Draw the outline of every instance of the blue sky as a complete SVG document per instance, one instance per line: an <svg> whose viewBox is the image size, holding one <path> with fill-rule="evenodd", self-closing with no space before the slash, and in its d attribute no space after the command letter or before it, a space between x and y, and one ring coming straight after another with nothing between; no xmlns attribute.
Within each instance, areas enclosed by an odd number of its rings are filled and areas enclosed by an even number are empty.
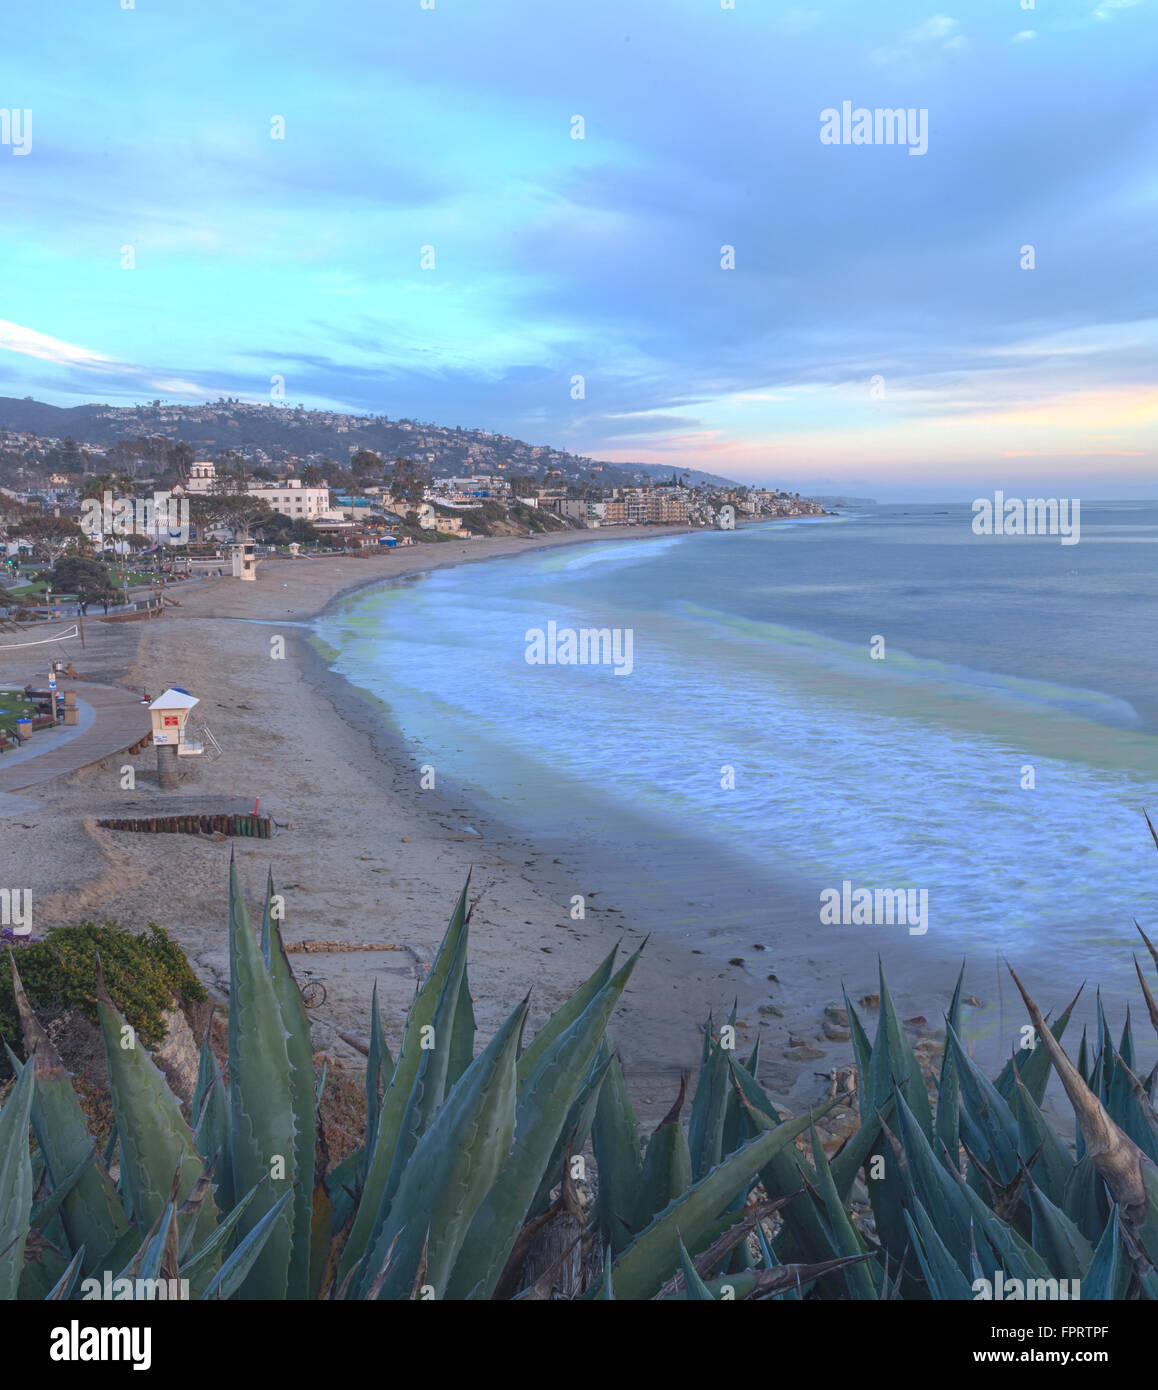
<svg viewBox="0 0 1158 1390"><path fill-rule="evenodd" d="M0 393L67 403L269 397L271 377L285 377L286 400L487 428L602 458L688 465L788 486L892 496L965 497L1032 486L1058 495L1155 496L1158 138L1154 82L1157 0L993 0L801 4L716 0L432 0L253 3L58 0L8 10L0 66L0 110L31 111L27 155L0 143ZM927 109L928 149L821 143L821 111L851 106Z"/></svg>

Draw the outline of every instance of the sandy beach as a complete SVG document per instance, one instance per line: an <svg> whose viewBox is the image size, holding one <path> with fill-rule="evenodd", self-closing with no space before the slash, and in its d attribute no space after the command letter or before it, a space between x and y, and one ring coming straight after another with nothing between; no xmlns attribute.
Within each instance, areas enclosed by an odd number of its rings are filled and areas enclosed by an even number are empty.
<svg viewBox="0 0 1158 1390"><path fill-rule="evenodd" d="M314 1048L356 1067L361 1058L340 1036L367 1037L372 985L377 983L388 1042L395 1049L408 1003L435 949L469 870L473 900L470 977L481 1038L486 1038L529 988L535 1029L616 943L631 951L642 942L645 927L603 896L581 849L534 841L490 820L452 787L421 791L417 762L368 698L333 673L311 640L310 620L353 589L420 572L549 546L672 534L670 530L616 528L615 532L442 543L371 556L264 561L255 584L217 578L174 590L179 605L158 622L86 624L86 651L70 641L66 654L87 677L157 695L170 684L185 687L201 701L196 713L218 739L223 754L182 759L179 790L158 789L154 750L108 760L36 789L4 808L5 882L31 888L36 932L89 917L113 919L135 929L155 920L176 936L205 983L220 998L227 992L226 887L231 848L252 913L258 914L268 870L286 903L285 939L339 942L341 949L294 957L326 985L327 999L314 1013ZM738 1047L744 1052L763 1035L762 1077L774 1094L795 1112L830 1092L826 1075L852 1059L840 1022L823 1013L840 996L840 970L854 999L877 988L871 961L810 960L803 918L768 964L705 923L702 938L654 930L611 1028L644 1126L657 1122L675 1097L680 1071L699 1062L699 1027L711 1009L718 1022L738 1002ZM255 800L282 828L270 841L221 840L185 835L139 835L97 827L98 818L252 810ZM897 992L902 1011L938 1020L945 980L925 996ZM46 648L33 660L3 663L0 680L15 683L38 677ZM576 892L589 896L585 919L571 921L568 904ZM804 904L779 904L779 917L798 917ZM135 788L122 787L124 766L134 767ZM284 659L270 655L284 638Z"/></svg>

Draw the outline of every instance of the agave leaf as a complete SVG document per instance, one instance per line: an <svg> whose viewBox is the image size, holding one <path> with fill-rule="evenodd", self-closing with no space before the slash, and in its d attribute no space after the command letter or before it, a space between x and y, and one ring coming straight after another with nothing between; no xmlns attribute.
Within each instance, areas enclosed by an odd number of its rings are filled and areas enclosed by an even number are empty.
<svg viewBox="0 0 1158 1390"><path fill-rule="evenodd" d="M1131 1276L1131 1264L1124 1252L1120 1226L1120 1208L1114 1204L1104 1230L1081 1281L1081 1296L1083 1300L1123 1300L1126 1296Z"/></svg>
<svg viewBox="0 0 1158 1390"><path fill-rule="evenodd" d="M1158 1033L1158 1006L1144 976L1136 955L1134 955L1133 959L1151 1023L1156 1033Z"/></svg>
<svg viewBox="0 0 1158 1390"><path fill-rule="evenodd" d="M1049 1126L1029 1090L1016 1081L1011 1102L1018 1124L1018 1145L1020 1154L1039 1154L1033 1166L1033 1179L1053 1204L1064 1209L1066 1190L1074 1165L1068 1152Z"/></svg>
<svg viewBox="0 0 1158 1390"><path fill-rule="evenodd" d="M169 1201L174 1172L181 1174L176 1197L183 1202L200 1180L204 1167L178 1102L154 1062L108 996L98 956L97 967L98 1010L106 1057L110 1092L119 1138L121 1173L135 1219L143 1230L151 1228L159 1219ZM198 1240L206 1240L216 1225L216 1208L211 1201L203 1204L196 1220Z"/></svg>
<svg viewBox="0 0 1158 1390"><path fill-rule="evenodd" d="M611 1279L612 1258L610 1248L605 1248L601 1282L601 1299L610 1301L614 1301L614 1291Z"/></svg>
<svg viewBox="0 0 1158 1390"><path fill-rule="evenodd" d="M852 1223L837 1192L827 1158L814 1125L810 1128L813 1162L830 1239L839 1256L855 1256L866 1252L867 1247ZM850 1299L875 1299L879 1297L880 1282L871 1263L863 1262L849 1267L844 1276Z"/></svg>
<svg viewBox="0 0 1158 1390"><path fill-rule="evenodd" d="M751 1185L773 1154L787 1147L812 1124L812 1116L806 1115L784 1123L760 1135L708 1173L657 1216L615 1263L612 1278L617 1299L648 1299L657 1291L678 1258L678 1242L682 1237L693 1250L736 1196Z"/></svg>
<svg viewBox="0 0 1158 1390"><path fill-rule="evenodd" d="M182 1260L181 1271L183 1276L191 1278L196 1273L205 1268L211 1268L216 1257L225 1247L242 1216L258 1190L254 1186L228 1214L221 1219L210 1237Z"/></svg>
<svg viewBox="0 0 1158 1390"><path fill-rule="evenodd" d="M361 1188L360 1176L364 1167L363 1150L359 1149L348 1155L332 1168L323 1178L327 1195L333 1207L334 1230L342 1230L353 1215Z"/></svg>
<svg viewBox="0 0 1158 1390"><path fill-rule="evenodd" d="M610 1056L610 1063L599 1092L592 1128L592 1140L599 1176L597 1218L602 1244L617 1254L630 1241L631 1233L628 1225L639 1190L642 1166L638 1134L638 1121L627 1092L619 1059L605 1043L604 1047Z"/></svg>
<svg viewBox="0 0 1158 1390"><path fill-rule="evenodd" d="M1032 1242L1034 1249L1042 1255L1051 1271L1059 1278L1080 1280L1093 1258L1093 1247L1070 1218L1031 1182L1029 1186L1029 1202L1033 1217Z"/></svg>
<svg viewBox="0 0 1158 1390"><path fill-rule="evenodd" d="M649 1140L641 1168L635 1205L627 1219L628 1230L623 1231L625 1238L620 1250L630 1244L635 1234L648 1226L656 1215L688 1189L692 1182L692 1162L686 1136L679 1123L680 1113L686 1097L686 1076L681 1078L680 1091L673 1106L659 1124Z"/></svg>
<svg viewBox="0 0 1158 1390"><path fill-rule="evenodd" d="M1036 1036L1029 1047L1021 1048L1006 1063L995 1084L997 1090L1006 1101L1012 1105L1012 1097L1015 1086L1015 1075L1020 1077L1036 1104L1040 1107L1043 1102L1050 1071L1050 1058L1048 1050L1038 1047ZM1060 1042L1079 998L1085 987L1084 982L1069 1004L1049 1027L1055 1039Z"/></svg>
<svg viewBox="0 0 1158 1390"><path fill-rule="evenodd" d="M516 1122L516 1063L519 1041L528 1006L525 998L463 1075L415 1149L376 1247L369 1254L365 1267L378 1271L394 1239L398 1241L394 1262L382 1288L382 1298L407 1298L411 1292L420 1263L426 1257L425 1279L440 1300L445 1294L476 1214L507 1159Z"/></svg>
<svg viewBox="0 0 1158 1390"><path fill-rule="evenodd" d="M698 1273L681 1239L679 1239L679 1258L684 1280L685 1297L686 1301L716 1301L714 1296Z"/></svg>
<svg viewBox="0 0 1158 1390"><path fill-rule="evenodd" d="M962 1138L968 1147L1003 1184L1009 1184L1017 1177L1019 1166L1017 1121L1005 1099L968 1055L956 1031L948 1029L946 1046L952 1046L955 1066L961 1089L960 1129Z"/></svg>
<svg viewBox="0 0 1158 1390"><path fill-rule="evenodd" d="M29 1133L35 1074L35 1066L27 1063L21 1070L0 1115L0 1300L11 1301L17 1297L31 1215L34 1186L29 1141Z"/></svg>
<svg viewBox="0 0 1158 1390"><path fill-rule="evenodd" d="M285 1045L289 1063L295 1145L293 1166L292 1239L286 1298L297 1299L308 1297L310 1282L312 1206L315 1183L315 1161L317 1132L311 1033L303 999L285 949L280 922L273 914L274 886L271 872L268 881L265 908L263 914L263 937L269 946L269 971L286 1038Z"/></svg>
<svg viewBox="0 0 1158 1390"><path fill-rule="evenodd" d="M210 1040L214 1011L211 1007L210 1017L200 1044L198 1069L190 1111L192 1129L196 1130L200 1122L206 1097L215 1079L220 1076L220 1070L210 1046Z"/></svg>
<svg viewBox="0 0 1158 1390"><path fill-rule="evenodd" d="M891 1094L894 1080L902 1090L913 1114L926 1136L931 1138L933 1131L932 1112L920 1066L905 1035L888 987L884 971L879 967L880 1013L869 1069L869 1077L874 1111L882 1107Z"/></svg>
<svg viewBox="0 0 1158 1390"><path fill-rule="evenodd" d="M46 1301L62 1301L70 1298L81 1270L85 1255L85 1250L83 1246L77 1250L55 1286L46 1296Z"/></svg>
<svg viewBox="0 0 1158 1390"><path fill-rule="evenodd" d="M937 1157L897 1086L894 1093L898 1133L906 1162L903 1167L896 1163L907 1197L904 1205L911 1213L917 1203L926 1211L940 1238L961 1271L968 1268L971 1214L965 1197L966 1187Z"/></svg>
<svg viewBox="0 0 1158 1390"><path fill-rule="evenodd" d="M607 1056L598 1055L570 1108L529 1210L529 1216L537 1215L549 1205L551 1191L563 1181L565 1161L581 1152L591 1131L599 1095L612 1059L605 1039L600 1054L607 1050Z"/></svg>
<svg viewBox="0 0 1158 1390"><path fill-rule="evenodd" d="M822 1262L835 1254L828 1233L823 1227L811 1203L793 1202L784 1209L783 1218L796 1252L814 1263ZM753 1132L762 1132L781 1123L782 1118L763 1088L749 1072L730 1059L732 1078L740 1108ZM760 1178L769 1198L786 1197L801 1191L803 1186L801 1166L808 1167L805 1161L795 1148L778 1151L761 1171ZM851 1159L844 1159L837 1186L846 1181L850 1188L855 1172L844 1171Z"/></svg>
<svg viewBox="0 0 1158 1390"><path fill-rule="evenodd" d="M1108 1216L1109 1203L1105 1196L1105 1186L1090 1158L1087 1154L1075 1164L1067 1181L1062 1208L1090 1242L1096 1240L1103 1229Z"/></svg>
<svg viewBox="0 0 1158 1390"><path fill-rule="evenodd" d="M66 1198L74 1191L91 1164L96 1160L96 1142L92 1139L87 1157L81 1159L76 1168L42 1200L34 1201L30 1222L32 1229L44 1232L60 1211Z"/></svg>
<svg viewBox="0 0 1158 1390"><path fill-rule="evenodd" d="M856 1065L858 1083L857 1087L859 1108L862 1122L872 1117L875 1112L869 1081L872 1057L872 1046L865 1029L843 985L842 990Z"/></svg>
<svg viewBox="0 0 1158 1390"><path fill-rule="evenodd" d="M292 1191L287 1191L268 1209L257 1223L249 1229L215 1275L201 1296L203 1300L230 1299L241 1290L268 1242L277 1232L287 1215L286 1210L293 1196Z"/></svg>
<svg viewBox="0 0 1158 1390"><path fill-rule="evenodd" d="M216 1200L220 1211L234 1206L234 1184L232 1168L232 1145L230 1103L227 1088L218 1067L204 1098L199 1121L194 1134L194 1144L198 1153L206 1163L214 1163L214 1179Z"/></svg>
<svg viewBox="0 0 1158 1390"><path fill-rule="evenodd" d="M1049 1269L1043 1259L1015 1229L1001 1220L968 1184L962 1184L959 1190L971 1207L975 1226L986 1238L997 1262L992 1268L1002 1270L1012 1278L1025 1279L1051 1278Z"/></svg>
<svg viewBox="0 0 1158 1390"><path fill-rule="evenodd" d="M361 1199L339 1263L337 1276L339 1286L344 1283L351 1268L378 1239L384 1217L383 1201L391 1172L404 1118L424 1052L421 1046L425 1029L431 1024L446 981L455 963L461 938L466 933L468 876L431 969L422 984L407 1016L399 1055L382 1103L377 1132L372 1144L367 1140L368 1157Z"/></svg>
<svg viewBox="0 0 1158 1390"><path fill-rule="evenodd" d="M791 1298L812 1281L836 1274L859 1262L869 1259L866 1254L816 1263L778 1265L773 1268L729 1274L707 1282L706 1287L716 1301L758 1300L783 1296Z"/></svg>
<svg viewBox="0 0 1158 1390"><path fill-rule="evenodd" d="M480 1205L464 1241L450 1286L450 1298L492 1297L560 1137L569 1110L600 1047L609 1019L640 956L638 950L595 997L581 1015L542 1051L534 1068L519 1086L515 1146L492 1187Z"/></svg>
<svg viewBox="0 0 1158 1390"><path fill-rule="evenodd" d="M945 1046L942 1053L942 1064L938 1087L938 1096L934 1126L934 1151L953 1168L957 1167L959 1143L960 1084L956 1069L952 1048ZM962 964L946 1018L946 1038L949 1031L960 1032L960 1015L964 970Z"/></svg>
<svg viewBox="0 0 1158 1390"><path fill-rule="evenodd" d="M14 963L12 967L14 996L22 1026L26 1055L34 1063L35 1077L31 1114L33 1128L51 1180L58 1188L81 1164L85 1165L76 1184L64 1198L61 1220L71 1250L86 1246L87 1268L92 1268L130 1228L104 1162L91 1162L93 1144L81 1106L60 1056L29 1005Z"/></svg>
<svg viewBox="0 0 1158 1390"><path fill-rule="evenodd" d="M473 1059L476 1033L476 1023L469 983L468 970L464 968L458 1001L455 1011L447 1076L447 1090L452 1089Z"/></svg>
<svg viewBox="0 0 1158 1390"><path fill-rule="evenodd" d="M952 1300L972 1300L973 1288L939 1237L935 1226L919 1200L913 1198L911 1213L907 1208L902 1214L911 1239L911 1244L933 1297L939 1301Z"/></svg>
<svg viewBox="0 0 1158 1390"><path fill-rule="evenodd" d="M1113 1074L1107 1108L1114 1121L1152 1162L1158 1163L1158 1119L1146 1088L1121 1053L1113 1049L1109 1063Z"/></svg>
<svg viewBox="0 0 1158 1390"><path fill-rule="evenodd" d="M894 1109L891 1098L883 1110L874 1116L849 1137L829 1162L833 1180L840 1200L846 1203L857 1173L864 1167L880 1136L882 1121L887 1121Z"/></svg>
<svg viewBox="0 0 1158 1390"><path fill-rule="evenodd" d="M712 1039L710 1020L706 1028L708 1057L701 1067L690 1115L688 1141L692 1159L693 1178L697 1180L719 1164L723 1156L723 1131L728 1098L731 1091L728 1062L729 1056L718 1040Z"/></svg>
<svg viewBox="0 0 1158 1390"><path fill-rule="evenodd" d="M311 1216L311 1256L309 1289L310 1297L317 1299L328 1275L332 1273L331 1265L336 1269L337 1249L334 1244L333 1233L342 1228L335 1223L335 1211L327 1189L324 1177L319 1174L316 1181L312 1199Z"/></svg>
<svg viewBox="0 0 1158 1390"><path fill-rule="evenodd" d="M530 1077L546 1048L584 1013L590 1004L611 980L619 947L615 947L604 959L592 974L545 1023L537 1032L519 1059L518 1076L520 1087Z"/></svg>
<svg viewBox="0 0 1158 1390"><path fill-rule="evenodd" d="M420 1059L402 1118L390 1173L381 1201L376 1228L380 1229L385 1221L409 1160L419 1140L429 1127L443 1102L448 1088L447 1078L452 1051L455 1020L466 970L469 924L469 913L458 940L457 948L431 1017L429 1031L422 1040Z"/></svg>
<svg viewBox="0 0 1158 1390"><path fill-rule="evenodd" d="M279 1299L286 1298L290 1265L294 1207L280 1201L283 1194L291 1199L298 1176L294 1093L287 1039L277 988L252 932L237 878L235 863L230 859L229 923L230 973L229 1045L232 1172L236 1191L247 1191L262 1184L241 1217L239 1246L255 1252L238 1292L245 1299ZM265 1232L259 1248L244 1239L260 1226ZM265 1227L264 1218L275 1209L280 1214Z"/></svg>
<svg viewBox="0 0 1158 1390"><path fill-rule="evenodd" d="M1040 1038L1050 1051L1051 1059L1078 1118L1092 1162L1122 1209L1123 1216L1135 1228L1152 1263L1158 1256L1158 1206L1149 1200L1152 1187L1158 1186L1158 1170L1131 1139L1117 1126L1091 1088L1086 1085L1060 1046L1043 1026L1040 1012L1011 969L1011 974L1021 994Z"/></svg>

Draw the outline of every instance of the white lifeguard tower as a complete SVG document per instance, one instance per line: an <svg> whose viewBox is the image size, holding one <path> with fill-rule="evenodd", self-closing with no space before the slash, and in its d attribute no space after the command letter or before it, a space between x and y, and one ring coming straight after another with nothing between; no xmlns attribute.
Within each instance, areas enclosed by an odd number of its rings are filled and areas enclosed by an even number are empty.
<svg viewBox="0 0 1158 1390"><path fill-rule="evenodd" d="M230 544L230 549L232 565L232 577L253 582L256 578L256 544L252 541L243 541Z"/></svg>
<svg viewBox="0 0 1158 1390"><path fill-rule="evenodd" d="M200 701L181 688L170 688L150 704L153 742L156 748L159 783L162 789L172 789L178 785L178 757L203 754L203 743L187 738L187 722L189 713Z"/></svg>

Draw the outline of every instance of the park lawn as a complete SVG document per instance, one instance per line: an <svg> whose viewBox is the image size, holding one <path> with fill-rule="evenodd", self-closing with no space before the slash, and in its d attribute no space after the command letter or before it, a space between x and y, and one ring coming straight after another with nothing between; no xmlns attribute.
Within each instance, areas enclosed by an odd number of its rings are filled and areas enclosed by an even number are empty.
<svg viewBox="0 0 1158 1390"><path fill-rule="evenodd" d="M129 570L125 576L127 587L148 585L156 575L154 571L135 571ZM109 577L112 587L118 589L122 588L121 575L119 570L109 569Z"/></svg>
<svg viewBox="0 0 1158 1390"><path fill-rule="evenodd" d="M36 706L24 699L23 690L0 689L0 728L14 736L16 720L22 717L32 717L36 712Z"/></svg>

